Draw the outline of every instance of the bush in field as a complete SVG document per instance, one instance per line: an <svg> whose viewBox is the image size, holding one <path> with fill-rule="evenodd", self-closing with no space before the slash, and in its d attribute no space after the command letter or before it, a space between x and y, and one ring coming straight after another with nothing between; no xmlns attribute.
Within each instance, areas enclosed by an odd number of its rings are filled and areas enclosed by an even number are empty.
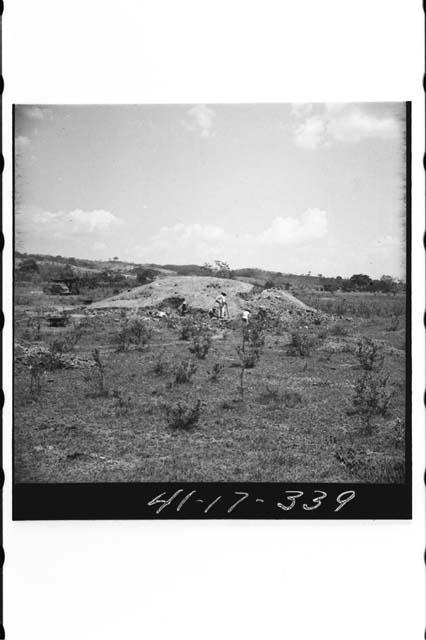
<svg viewBox="0 0 426 640"><path fill-rule="evenodd" d="M371 433L372 427L371 421L376 415L386 416L388 411L391 395L387 388L387 377L377 372L365 371L361 377L356 381L353 399L353 404L354 410L361 418L368 433Z"/></svg>
<svg viewBox="0 0 426 640"><path fill-rule="evenodd" d="M364 338L359 341L355 353L356 357L357 357L361 367L365 371L378 371L382 369L384 360L383 348L379 345L369 338Z"/></svg>
<svg viewBox="0 0 426 640"><path fill-rule="evenodd" d="M40 341L41 337L41 329L43 314L41 309L38 309L35 316L28 318L26 327L23 334L23 337L28 340Z"/></svg>
<svg viewBox="0 0 426 640"><path fill-rule="evenodd" d="M182 340L189 341L193 336L196 331L196 326L191 318L187 317L182 321L180 329L180 339Z"/></svg>
<svg viewBox="0 0 426 640"><path fill-rule="evenodd" d="M197 358L201 359L205 359L211 345L211 336L209 331L201 330L193 336L193 342L189 349L191 353L195 354Z"/></svg>
<svg viewBox="0 0 426 640"><path fill-rule="evenodd" d="M288 346L287 351L288 355L298 355L302 357L310 356L312 348L314 344L314 339L306 333L299 331L293 331L291 334L291 341Z"/></svg>
<svg viewBox="0 0 426 640"><path fill-rule="evenodd" d="M245 373L246 369L250 369L254 368L260 358L261 352L260 350L246 345L244 350L242 346L237 346L237 351L240 361L239 366L240 370L239 387L240 395L242 400L244 399L244 395L245 389L244 385L245 379Z"/></svg>
<svg viewBox="0 0 426 640"><path fill-rule="evenodd" d="M95 397L108 397L109 392L105 382L105 366L101 359L100 354L98 349L94 349L92 352L93 366L84 377L85 382L90 384L95 390L87 395L92 395Z"/></svg>
<svg viewBox="0 0 426 640"><path fill-rule="evenodd" d="M175 384L182 384L191 382L192 378L195 374L197 370L197 367L191 358L186 360L182 361L176 366L175 372Z"/></svg>
<svg viewBox="0 0 426 640"><path fill-rule="evenodd" d="M150 340L152 333L151 328L141 319L136 318L127 321L124 323L114 337L117 347L117 352L124 352L129 350L131 346L138 348L144 347Z"/></svg>
<svg viewBox="0 0 426 640"><path fill-rule="evenodd" d="M385 330L391 332L398 331L400 327L400 316L396 315L392 315L389 320L389 322Z"/></svg>
<svg viewBox="0 0 426 640"><path fill-rule="evenodd" d="M259 398L261 402L271 403L277 406L284 406L287 408L293 408L302 402L302 395L298 391L288 390L281 390L279 386L266 384L265 388Z"/></svg>
<svg viewBox="0 0 426 640"><path fill-rule="evenodd" d="M113 399L115 408L118 413L128 413L128 412L132 405L132 398L130 394L127 394L120 388L112 390L111 395Z"/></svg>
<svg viewBox="0 0 426 640"><path fill-rule="evenodd" d="M173 405L166 405L166 418L169 427L174 430L189 430L197 425L200 419L202 410L201 401L198 399L194 404L184 401L180 401Z"/></svg>
<svg viewBox="0 0 426 640"><path fill-rule="evenodd" d="M329 331L331 335L339 337L339 336L343 337L348 335L348 330L346 326L344 324L340 323L336 323L330 327Z"/></svg>
<svg viewBox="0 0 426 640"><path fill-rule="evenodd" d="M165 352L163 348L158 354L154 363L153 367L152 372L158 376L160 376L166 373L168 367L167 363L164 358Z"/></svg>
<svg viewBox="0 0 426 640"><path fill-rule="evenodd" d="M83 334L83 329L77 326L74 330L61 337L56 338L50 343L49 347L52 352L58 354L63 354L70 353L74 348L80 340Z"/></svg>
<svg viewBox="0 0 426 640"><path fill-rule="evenodd" d="M397 417L393 422L386 424L384 435L385 439L396 449L404 447L405 439L405 422Z"/></svg>
<svg viewBox="0 0 426 640"><path fill-rule="evenodd" d="M217 362L213 365L212 371L211 369L210 374L210 380L214 382L218 382L219 376L222 372L224 367L221 363Z"/></svg>

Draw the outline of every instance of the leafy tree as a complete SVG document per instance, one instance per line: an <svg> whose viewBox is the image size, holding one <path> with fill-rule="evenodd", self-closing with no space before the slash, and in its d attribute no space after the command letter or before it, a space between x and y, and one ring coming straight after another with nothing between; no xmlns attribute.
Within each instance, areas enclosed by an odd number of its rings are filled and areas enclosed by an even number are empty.
<svg viewBox="0 0 426 640"><path fill-rule="evenodd" d="M213 276L217 277L226 278L232 278L232 272L228 263L224 261L220 260L216 260L212 263L208 263L206 262L203 266L203 268L210 272Z"/></svg>
<svg viewBox="0 0 426 640"><path fill-rule="evenodd" d="M368 287L372 284L372 280L371 279L368 275L362 274L355 274L351 276L350 281L354 288L360 289L364 289Z"/></svg>

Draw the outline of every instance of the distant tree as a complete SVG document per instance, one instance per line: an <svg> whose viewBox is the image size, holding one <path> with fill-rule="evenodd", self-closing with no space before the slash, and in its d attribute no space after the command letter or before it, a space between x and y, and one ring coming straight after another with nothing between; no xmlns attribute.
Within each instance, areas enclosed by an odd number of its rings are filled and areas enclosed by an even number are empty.
<svg viewBox="0 0 426 640"><path fill-rule="evenodd" d="M391 276L386 275L382 275L380 279L380 281L378 281L378 287L382 292L387 293L395 292L397 289L397 284Z"/></svg>
<svg viewBox="0 0 426 640"><path fill-rule="evenodd" d="M217 277L226 278L232 278L232 272L228 263L220 260L216 260L212 263L207 263L209 262L204 263L203 268L210 272L213 276Z"/></svg>
<svg viewBox="0 0 426 640"><path fill-rule="evenodd" d="M372 284L372 280L368 275L362 274L355 274L351 276L350 281L354 289L360 289L362 290L367 288L371 286Z"/></svg>
<svg viewBox="0 0 426 640"><path fill-rule="evenodd" d="M40 270L38 265L35 259L31 258L28 258L23 260L19 266L16 271L16 275L18 279L23 280L32 280L36 276L38 276Z"/></svg>
<svg viewBox="0 0 426 640"><path fill-rule="evenodd" d="M115 261L118 261L120 259L117 257L113 257L114 262Z"/></svg>
<svg viewBox="0 0 426 640"><path fill-rule="evenodd" d="M264 289L270 289L275 287L275 284L273 280L272 279L268 279L265 283L264 285Z"/></svg>
<svg viewBox="0 0 426 640"><path fill-rule="evenodd" d="M19 268L21 272L35 273L39 273L39 268L37 263L35 259L31 258L26 258L28 259L23 260L20 265Z"/></svg>

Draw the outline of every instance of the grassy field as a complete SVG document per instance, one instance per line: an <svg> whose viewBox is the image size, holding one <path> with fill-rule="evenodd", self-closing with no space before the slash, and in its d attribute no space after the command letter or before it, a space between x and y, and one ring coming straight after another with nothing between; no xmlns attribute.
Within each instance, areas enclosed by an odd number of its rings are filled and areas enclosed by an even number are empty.
<svg viewBox="0 0 426 640"><path fill-rule="evenodd" d="M15 367L15 478L17 482L246 481L402 482L404 477L405 390L405 337L404 298L392 296L359 295L341 318L341 297L304 300L327 311L313 320L304 315L280 318L265 327L265 340L254 367L244 370L244 394L240 394L241 360L236 349L242 344L242 327L236 320L221 324L215 320L203 329L211 334L211 347L203 360L190 351L192 339L182 340L182 323L188 321L175 315L156 320L140 313L145 328L151 332L145 345L117 351L117 335L126 323L126 310L101 310L74 321L65 328L52 329L42 320L38 327L30 294L21 291L15 309L16 362ZM356 352L361 339L371 338L385 357L380 370L371 375L383 379L388 401L387 410L373 415L368 426L353 402L357 381L365 374ZM70 368L48 367L32 390L30 362L21 353L44 345L53 350L66 350ZM176 382L177 367L189 359L197 369L188 382ZM178 426L179 402L183 413L193 411L194 425L186 429ZM306 349L303 355L291 346L295 334L304 337ZM92 351L97 348L104 382L101 389L99 367L95 366ZM41 308L46 301L32 294ZM72 347L73 337L78 333L79 341Z"/></svg>

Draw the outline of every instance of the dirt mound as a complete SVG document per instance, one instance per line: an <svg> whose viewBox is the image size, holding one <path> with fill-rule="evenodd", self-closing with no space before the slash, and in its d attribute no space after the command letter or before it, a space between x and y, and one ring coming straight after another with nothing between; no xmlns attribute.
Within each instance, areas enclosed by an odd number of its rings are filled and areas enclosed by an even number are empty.
<svg viewBox="0 0 426 640"><path fill-rule="evenodd" d="M263 308L266 310L274 311L278 312L286 308L292 309L293 308L297 308L303 310L310 310L310 307L289 293L280 289L273 288L264 290L256 298L256 303L259 308Z"/></svg>
<svg viewBox="0 0 426 640"><path fill-rule="evenodd" d="M253 292L253 285L236 280L218 278L206 276L173 276L158 279L151 283L94 303L89 306L88 310L102 309L125 308L131 309L144 308L176 309L184 299L191 310L207 311L213 307L216 298L222 291L226 293L230 317L234 318L240 314L243 308L255 312L259 309L263 309L268 312L277 313L289 310L310 311L309 307L289 293L279 289L271 289L265 290L258 294Z"/></svg>
<svg viewBox="0 0 426 640"><path fill-rule="evenodd" d="M245 301L241 298L241 294L246 295L250 293L253 287L249 284L234 280L203 276L171 276L155 280L149 284L134 288L130 291L96 302L89 306L89 309L124 308L163 307L167 306L167 302L170 301L170 307L175 308L181 300L185 299L188 306L193 309L207 311L213 307L215 300L222 291L227 294L229 312L232 318L243 308Z"/></svg>

